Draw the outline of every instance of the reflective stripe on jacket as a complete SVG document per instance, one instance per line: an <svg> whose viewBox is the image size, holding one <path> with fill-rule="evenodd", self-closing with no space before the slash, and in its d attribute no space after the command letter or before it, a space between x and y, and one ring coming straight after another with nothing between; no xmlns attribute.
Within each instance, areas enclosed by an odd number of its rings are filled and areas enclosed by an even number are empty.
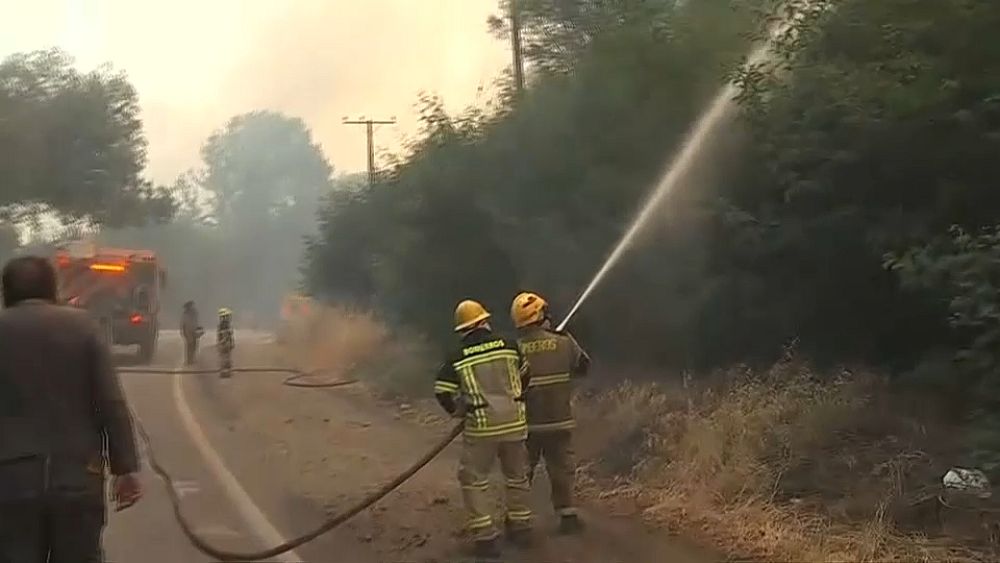
<svg viewBox="0 0 1000 563"><path fill-rule="evenodd" d="M516 346L484 329L478 329L463 338L462 348L452 355L442 367L435 382L435 393L452 395L460 398L465 410L465 438L522 439L526 436L527 426L524 405L522 401L524 379L527 374L527 367Z"/></svg>
<svg viewBox="0 0 1000 563"><path fill-rule="evenodd" d="M230 351L235 347L234 332L231 323L227 321L220 321L217 330L217 345L220 350Z"/></svg>
<svg viewBox="0 0 1000 563"><path fill-rule="evenodd" d="M524 328L519 335L518 346L530 365L530 383L526 395L527 417L530 432L568 430L576 427L571 408L572 390L571 380L574 376L584 374L590 359L571 336L551 331L537 325Z"/></svg>

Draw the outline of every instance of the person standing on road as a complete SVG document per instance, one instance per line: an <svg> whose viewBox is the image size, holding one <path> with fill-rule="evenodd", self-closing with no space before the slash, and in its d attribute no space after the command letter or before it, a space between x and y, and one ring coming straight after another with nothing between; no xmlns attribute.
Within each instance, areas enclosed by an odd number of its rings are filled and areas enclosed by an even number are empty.
<svg viewBox="0 0 1000 563"><path fill-rule="evenodd" d="M197 353L198 339L203 335L203 330L199 322L198 312L193 301L187 301L183 306L181 321L181 332L185 348L185 366L192 366L195 362Z"/></svg>
<svg viewBox="0 0 1000 563"><path fill-rule="evenodd" d="M499 535L491 514L492 500L488 493L490 472L498 457L505 478L506 492L506 530L512 542L523 545L530 541L531 513L528 502L530 488L527 473L527 453L525 444L527 429L522 393L528 383L528 372L526 363L515 345L494 334L489 323L490 315L480 303L467 300L460 303L455 312L455 331L461 336L461 344L440 368L434 385L436 397L444 410L454 417L464 419L463 445L458 476L466 509L469 517L467 527L474 537L477 556L490 557L498 555L497 539Z"/></svg>
<svg viewBox="0 0 1000 563"><path fill-rule="evenodd" d="M530 365L531 376L526 398L528 428L529 480L533 481L534 472L539 461L544 458L551 485L551 500L556 513L560 518L560 531L564 533L576 533L583 527L573 500L575 473L572 445L572 434L575 424L571 409L572 379L586 374L591 360L569 333L553 331L546 301L540 295L525 292L516 296L511 306L511 317L519 333L518 346Z"/></svg>
<svg viewBox="0 0 1000 563"><path fill-rule="evenodd" d="M220 308L218 312L217 339L217 350L219 355L220 377L225 378L231 377L232 371L232 352L235 347L234 332L232 324L232 312L227 308Z"/></svg>
<svg viewBox="0 0 1000 563"><path fill-rule="evenodd" d="M112 491L118 511L137 503L142 493L137 476L139 465L130 413L107 346L103 341L95 323L86 312L56 304L56 275L50 263L43 258L30 256L12 259L2 271L2 296L4 309L0 314L0 561L11 563L95 563L103 561L101 537L106 520L105 477L108 468L113 476Z"/></svg>

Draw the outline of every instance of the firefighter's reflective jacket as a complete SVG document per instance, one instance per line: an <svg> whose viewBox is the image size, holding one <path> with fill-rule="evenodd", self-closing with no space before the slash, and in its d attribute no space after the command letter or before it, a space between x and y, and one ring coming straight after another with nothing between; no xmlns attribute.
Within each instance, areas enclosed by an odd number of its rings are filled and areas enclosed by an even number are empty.
<svg viewBox="0 0 1000 563"><path fill-rule="evenodd" d="M451 355L441 368L435 382L435 392L443 407L453 414L458 409L464 411L465 424L464 437L475 439L520 440L526 437L527 425L523 400L523 392L528 380L528 367L515 344L497 336L484 327L471 332L464 337L460 349Z"/></svg>
<svg viewBox="0 0 1000 563"><path fill-rule="evenodd" d="M228 317L220 319L217 329L217 344L219 351L228 353L233 350L235 346L234 334L231 322Z"/></svg>
<svg viewBox="0 0 1000 563"><path fill-rule="evenodd" d="M575 424L571 408L572 389L571 378L586 374L590 361L588 356L568 333L556 333L536 324L520 330L518 342L519 349L530 365L530 383L526 395L527 417L530 432L537 432L573 429Z"/></svg>

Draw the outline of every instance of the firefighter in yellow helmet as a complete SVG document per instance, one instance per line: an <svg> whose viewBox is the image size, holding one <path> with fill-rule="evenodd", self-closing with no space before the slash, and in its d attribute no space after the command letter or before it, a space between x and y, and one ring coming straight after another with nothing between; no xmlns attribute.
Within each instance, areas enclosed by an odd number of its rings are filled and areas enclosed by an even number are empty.
<svg viewBox="0 0 1000 563"><path fill-rule="evenodd" d="M458 304L455 313L455 332L459 334L461 342L440 369L435 382L435 394L442 407L454 417L464 419L463 446L458 476L468 517L467 527L474 539L477 557L497 556L499 531L493 521L491 510L493 502L488 493L490 471L498 458L505 479L506 497L505 527L509 538L515 544L525 544L531 541L531 513L528 502L529 486L526 443L527 425L522 395L528 383L528 367L515 343L495 335L489 323L490 313L478 302L467 300Z"/></svg>
<svg viewBox="0 0 1000 563"><path fill-rule="evenodd" d="M573 498L575 472L571 434L576 425L571 410L572 380L587 373L591 360L570 334L553 330L546 300L537 294L525 292L516 296L511 306L511 317L518 331L518 346L530 365L530 382L526 396L527 416L529 427L528 447L529 455L529 479L533 479L535 469L540 459L544 458L551 485L551 499L555 510L560 519L560 532L575 533L583 529Z"/></svg>
<svg viewBox="0 0 1000 563"><path fill-rule="evenodd" d="M227 308L220 308L218 312L217 339L217 350L219 355L220 377L225 378L231 377L232 371L232 352L235 347L234 331L232 323L232 311Z"/></svg>

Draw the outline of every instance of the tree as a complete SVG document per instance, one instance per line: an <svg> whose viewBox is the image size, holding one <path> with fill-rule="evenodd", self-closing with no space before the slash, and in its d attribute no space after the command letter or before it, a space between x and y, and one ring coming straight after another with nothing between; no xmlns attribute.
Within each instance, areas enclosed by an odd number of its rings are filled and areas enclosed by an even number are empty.
<svg viewBox="0 0 1000 563"><path fill-rule="evenodd" d="M954 226L947 237L940 237L922 246L913 247L901 253L888 255L885 262L894 271L898 273L905 289L927 291L929 295L946 298L949 325L962 335L955 358L962 378L955 378L952 370L940 375L942 380L950 380L951 391L975 396L996 396L995 389L1000 381L996 376L1000 360L997 350L1000 345L1000 227L995 226L974 235ZM977 388L985 384L989 392L967 393L970 388Z"/></svg>
<svg viewBox="0 0 1000 563"><path fill-rule="evenodd" d="M213 134L202 147L203 169L196 174L201 187L213 196L215 231L225 249L210 267L219 272L220 283L224 283L226 304L240 309L257 311L269 317L276 316L282 293L295 289L299 281L300 259L305 238L315 230L315 214L321 200L331 189L331 167L303 121L270 111L257 111L232 118L223 129Z"/></svg>
<svg viewBox="0 0 1000 563"><path fill-rule="evenodd" d="M662 171L662 167L709 95L718 89L729 67L741 58L756 14L743 2L661 2L576 2L600 15L601 22L581 40L553 38L553 53L564 47L574 55L558 62L570 66L541 73L518 102L489 111L472 110L450 116L433 97L420 100L424 131L386 181L330 202L320 215L321 228L307 255L307 285L315 295L370 304L391 321L414 326L444 342L452 308L463 297L483 299L502 327L510 301L518 289L534 289L550 296L556 310L564 311L607 254ZM684 363L685 324L694 302L677 297L682 287L698 287L693 278L701 262L702 246L673 243L663 230L650 237L664 245L634 261L628 260L573 326L583 338L599 331L602 338L593 345L602 353ZM565 24L531 7L542 2L524 2L529 43L534 29ZM689 238L694 222L677 212L676 233ZM670 310L670 316L650 315L657 309Z"/></svg>
<svg viewBox="0 0 1000 563"><path fill-rule="evenodd" d="M124 74L104 68L83 74L73 68L71 58L58 49L11 56L0 63L0 153L5 156L0 162L0 210L7 219L16 219L50 210L68 220L84 219L101 224L119 225L169 217L173 209L168 192L143 180L141 175L146 159L146 148L136 93Z"/></svg>
<svg viewBox="0 0 1000 563"><path fill-rule="evenodd" d="M276 112L259 111L233 117L223 130L218 131L207 140L201 151L204 166L202 186L215 195L215 212L220 224L244 228L253 228L294 215L300 220L313 210L320 197L329 190L332 168L301 119L288 117Z"/></svg>
<svg viewBox="0 0 1000 563"><path fill-rule="evenodd" d="M780 39L769 60L742 73L743 101L752 137L748 157L760 165L724 194L728 203L753 219L743 226L722 226L719 231L730 240L751 234L756 238L751 261L720 239L716 265L721 276L738 270L767 289L751 301L772 319L780 316L783 336L797 335L812 352L837 360L851 359L884 363L900 369L911 367L929 350L951 344L942 303L948 294L908 291L884 265L883 255L929 244L955 224L972 232L995 223L1000 204L993 169L1000 142L1000 48L990 38L1000 21L1000 4L974 0L920 0L809 2L796 0L787 4L794 24ZM758 333L766 333L767 325L756 324Z"/></svg>
<svg viewBox="0 0 1000 563"><path fill-rule="evenodd" d="M650 52L643 49L628 48L627 43L634 45L672 42L675 48L684 45L698 49L697 56L710 56L713 50L724 51L726 47L713 42L730 41L740 36L723 27L735 23L738 29L746 20L746 15L769 8L775 0L752 0L744 2L685 2L673 0L516 0L522 31L523 55L534 71L541 74L566 74L578 70L580 62L598 52L620 56L639 55ZM500 0L498 12L503 15L489 18L489 26L494 33L503 37L509 36L509 18L512 0ZM714 29L706 28L703 24L714 24Z"/></svg>
<svg viewBox="0 0 1000 563"><path fill-rule="evenodd" d="M316 207L331 189L330 167L302 121L265 110L232 118L225 127L212 135L203 143L204 166L180 175L169 189L177 210L169 223L102 231L101 238L113 245L131 246L138 245L155 250L166 264L171 280L165 303L167 318L173 320L186 300L195 300L204 313L223 306L234 309L238 324L251 317L264 324L276 319L282 297L298 288L300 277L299 269L305 238L315 230Z"/></svg>
<svg viewBox="0 0 1000 563"><path fill-rule="evenodd" d="M903 269L888 270L884 256L934 244L955 224L972 233L995 225L1000 208L994 169L1000 141L1000 44L991 39L1000 24L1000 4L983 0L794 0L747 2L521 0L526 52L535 73L526 95L497 112L448 115L433 103L424 105L426 130L387 181L327 207L309 254L309 286L317 295L359 298L390 318L438 335L451 305L462 297L477 296L501 311L518 288L532 288L551 296L556 310L564 310L602 261L661 174L664 161L684 140L686 131L726 76L735 76L741 89L739 119L700 153L703 169L685 180L661 212L668 219L650 227L574 321L573 328L602 356L658 365L708 368L737 361L770 361L791 338L814 361L870 363L908 374L929 355L991 346L969 327L949 327L947 303L956 296L954 286L902 283ZM763 63L743 66L755 28L759 42L769 38L774 6L786 24ZM981 284L977 306L990 311L989 285ZM978 247L965 253L988 265L993 255ZM931 254L941 268L958 268L962 262Z"/></svg>

